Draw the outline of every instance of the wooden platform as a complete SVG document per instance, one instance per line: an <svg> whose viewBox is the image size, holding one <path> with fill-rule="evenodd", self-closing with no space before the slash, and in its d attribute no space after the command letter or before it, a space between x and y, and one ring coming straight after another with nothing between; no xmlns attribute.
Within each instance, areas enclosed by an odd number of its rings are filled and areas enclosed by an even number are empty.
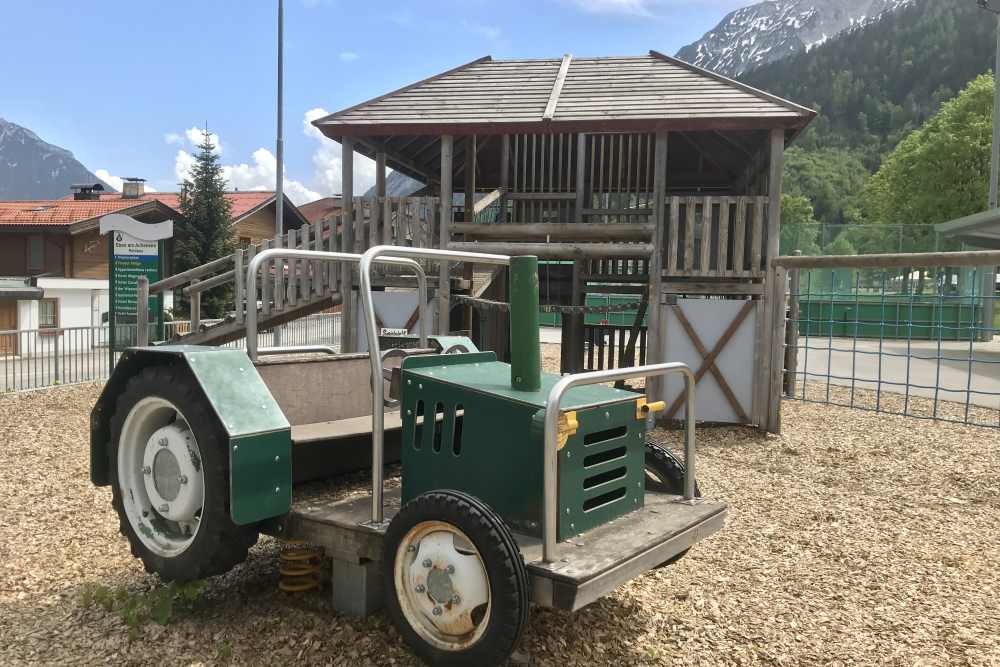
<svg viewBox="0 0 1000 667"><path fill-rule="evenodd" d="M559 561L548 565L541 561L541 544L537 538L515 534L532 580L532 597L536 604L570 610L578 609L609 593L624 583L664 562L720 529L724 522L726 507L725 503L706 501L694 505L685 503L679 497L647 491L643 508L561 543ZM294 503L282 531L284 537L301 539L323 547L335 558L358 563L381 560L382 536L388 524L400 509L400 487L385 490L385 523L380 526L369 526L371 503L369 493L343 498L343 491L331 490Z"/></svg>
<svg viewBox="0 0 1000 667"><path fill-rule="evenodd" d="M302 444L314 442L338 440L371 435L372 416L368 415L338 420L297 425L291 426L291 436L293 444ZM397 431L402 428L402 421L399 411L388 412L384 412L384 427L386 432Z"/></svg>

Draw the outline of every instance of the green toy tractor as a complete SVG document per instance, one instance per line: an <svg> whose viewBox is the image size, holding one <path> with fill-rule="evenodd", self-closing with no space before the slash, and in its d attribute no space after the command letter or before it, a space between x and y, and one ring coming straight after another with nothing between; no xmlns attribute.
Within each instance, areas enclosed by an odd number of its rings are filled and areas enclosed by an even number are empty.
<svg viewBox="0 0 1000 667"><path fill-rule="evenodd" d="M694 377L684 364L667 364L561 376L540 372L537 258L380 246L363 255L278 249L258 253L248 270L247 290L255 304L259 264L273 256L358 264L368 354L339 354L327 348L257 349L256 313L247 313L247 349L166 345L127 349L93 410L91 426L91 480L111 487L114 507L134 555L165 580L184 581L220 574L241 563L261 533L321 545L332 560L334 606L340 613L364 615L384 606L412 650L432 664L489 665L503 662L517 646L532 604L576 611L644 572L675 561L697 542L723 527L726 505L697 498L694 476ZM372 265L391 262L410 266L420 278L422 311L425 294L422 268L413 259L509 265L511 364L504 363L463 337L427 335L395 342L384 354L376 325L371 285ZM608 386L611 381L682 373L686 387L685 466L663 450L647 444L647 430L660 404L649 404L644 395ZM372 467L371 495L343 497L343 474ZM385 462L401 461L401 485L384 485ZM297 499L298 484L308 481L310 492Z"/></svg>

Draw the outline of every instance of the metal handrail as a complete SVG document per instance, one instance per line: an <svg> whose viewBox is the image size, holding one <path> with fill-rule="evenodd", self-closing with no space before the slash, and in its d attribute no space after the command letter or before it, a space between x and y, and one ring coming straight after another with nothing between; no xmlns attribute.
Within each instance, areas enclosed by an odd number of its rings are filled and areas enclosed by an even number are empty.
<svg viewBox="0 0 1000 667"><path fill-rule="evenodd" d="M686 400L686 415L684 458L685 469L684 488L684 499L691 502L695 497L695 376L688 365L678 362L672 362L621 369L597 371L565 376L556 383L549 392L546 402L544 423L543 478L543 522L542 529L543 551L543 562L552 563L558 559L557 531L558 513L557 497L558 491L558 423L561 399L570 388L640 377L652 377L678 373L684 375Z"/></svg>
<svg viewBox="0 0 1000 667"><path fill-rule="evenodd" d="M511 256L447 250L411 248L383 245L370 248L361 258L359 271L360 277L359 291L361 296L366 336L367 336L373 377L372 446L372 496L371 523L377 525L383 523L384 517L383 497L384 423L383 407L384 395L383 383L373 380L381 377L381 354L376 327L373 297L371 291L371 265L390 253L395 257L449 261L472 261L476 263L509 265ZM439 313L439 317L447 318L447 313Z"/></svg>
<svg viewBox="0 0 1000 667"><path fill-rule="evenodd" d="M252 361L257 361L258 357L257 335L258 317L256 305L257 301L257 282L256 277L261 265L271 259L300 259L317 260L331 263L340 262L356 263L361 261L362 255L351 253L276 248L266 250L254 256L248 264L246 283L246 351ZM379 259L379 263L409 267L416 271L418 286L418 308L420 347L427 347L427 323L426 302L427 284L426 275L422 266L414 260L392 256L384 256Z"/></svg>

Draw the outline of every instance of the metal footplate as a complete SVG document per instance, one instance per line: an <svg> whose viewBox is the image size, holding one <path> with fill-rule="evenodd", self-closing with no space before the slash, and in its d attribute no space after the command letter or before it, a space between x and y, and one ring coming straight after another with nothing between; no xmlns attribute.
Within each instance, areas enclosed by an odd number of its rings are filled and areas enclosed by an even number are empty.
<svg viewBox="0 0 1000 667"><path fill-rule="evenodd" d="M582 608L643 573L655 568L723 527L727 504L708 500L693 505L676 502L682 497L657 493L646 490L645 504L642 508L560 543L560 559L546 564L542 558L542 545L538 539L516 535L532 581L532 597L535 604L572 611Z"/></svg>

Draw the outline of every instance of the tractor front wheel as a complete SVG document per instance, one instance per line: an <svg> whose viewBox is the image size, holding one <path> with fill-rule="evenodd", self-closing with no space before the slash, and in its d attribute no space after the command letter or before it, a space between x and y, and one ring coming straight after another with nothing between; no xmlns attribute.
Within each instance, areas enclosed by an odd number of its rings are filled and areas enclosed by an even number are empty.
<svg viewBox="0 0 1000 667"><path fill-rule="evenodd" d="M226 572L246 558L248 550L258 539L255 526L236 526L230 518L227 437L193 377L184 368L176 366L149 367L129 380L118 400L111 421L111 444L109 451L113 507L119 515L120 532L128 539L133 555L141 559L147 571L154 572L166 581L189 581Z"/></svg>
<svg viewBox="0 0 1000 667"><path fill-rule="evenodd" d="M425 493L408 502L391 522L385 537L383 562L387 609L396 627L415 653L432 665L491 665L504 663L515 649L527 621L530 593L526 569L518 547L503 521L486 505L474 497L455 491L446 490Z"/></svg>

